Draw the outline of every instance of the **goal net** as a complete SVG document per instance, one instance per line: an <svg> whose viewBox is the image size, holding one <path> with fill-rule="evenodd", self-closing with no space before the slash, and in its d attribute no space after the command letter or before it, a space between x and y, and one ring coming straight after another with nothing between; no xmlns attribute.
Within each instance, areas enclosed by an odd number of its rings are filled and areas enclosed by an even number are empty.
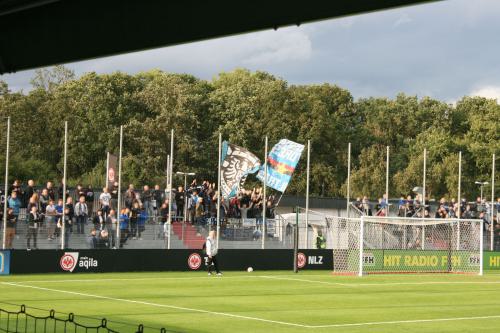
<svg viewBox="0 0 500 333"><path fill-rule="evenodd" d="M363 216L358 218L331 217L329 222L333 240L333 251L334 273L339 274L354 275L390 273L455 273L482 274L482 255L483 225L481 220L413 218L387 217L373 217Z"/></svg>

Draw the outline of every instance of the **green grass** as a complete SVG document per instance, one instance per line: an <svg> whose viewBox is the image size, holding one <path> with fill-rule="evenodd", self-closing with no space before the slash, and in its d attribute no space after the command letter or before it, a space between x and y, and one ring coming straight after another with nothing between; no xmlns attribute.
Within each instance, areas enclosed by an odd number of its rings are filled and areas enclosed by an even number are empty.
<svg viewBox="0 0 500 333"><path fill-rule="evenodd" d="M267 272L226 272L223 277L209 277L201 272L172 273L56 274L9 276L0 278L0 308L12 309L16 307L5 303L26 304L29 311L38 314L43 312L32 308L53 309L60 313L75 312L77 321L96 324L99 318L107 317L110 327L121 332L133 332L139 322L146 326L145 332L159 332L160 326L175 332L389 332L498 332L500 328L500 273L487 272L484 276L445 275L385 275L358 277L344 277L332 276L330 272L302 272L298 274L282 271ZM435 319L483 317L493 316L492 318L440 321ZM363 324L358 326L330 326L338 324L357 324ZM426 320L430 321L402 323L399 321ZM377 323L369 325L361 323ZM32 286L37 288L20 287Z"/></svg>

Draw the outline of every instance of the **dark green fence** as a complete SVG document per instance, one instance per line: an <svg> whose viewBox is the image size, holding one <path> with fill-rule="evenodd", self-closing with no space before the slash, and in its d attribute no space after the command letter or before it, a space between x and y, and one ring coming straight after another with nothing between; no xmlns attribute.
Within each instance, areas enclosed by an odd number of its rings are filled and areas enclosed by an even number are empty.
<svg viewBox="0 0 500 333"><path fill-rule="evenodd" d="M104 317L98 325L85 325L76 321L73 313L67 314L65 318L56 315L55 310L50 310L46 316L40 315L36 315L28 313L25 305L21 305L19 311L11 311L0 308L0 332L13 333L102 333L120 333L118 331L108 327L108 322ZM132 331L136 333L144 333L144 327L142 324ZM167 333L166 329L162 328L158 332ZM156 331L151 329L148 332Z"/></svg>

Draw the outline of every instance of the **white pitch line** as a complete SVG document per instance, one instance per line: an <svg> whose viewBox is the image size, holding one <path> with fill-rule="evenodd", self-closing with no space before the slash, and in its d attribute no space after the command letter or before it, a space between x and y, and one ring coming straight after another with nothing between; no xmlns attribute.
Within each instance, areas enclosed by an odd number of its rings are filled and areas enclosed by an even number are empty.
<svg viewBox="0 0 500 333"><path fill-rule="evenodd" d="M430 322L463 321L469 320L492 319L500 319L500 315L485 316L467 317L443 318L406 320L396 321L367 322L355 323L332 324L320 325L308 325L278 321L260 318L212 311L162 304L118 298L70 291L19 284L10 282L2 282L2 284L18 287L35 289L39 290L69 294L80 296L97 298L101 299L145 305L187 311L223 316L241 319L257 321L288 326L298 327L310 329L311 328L335 328L361 326L388 325L395 324L429 323Z"/></svg>
<svg viewBox="0 0 500 333"><path fill-rule="evenodd" d="M280 321L270 320L261 318L239 315L228 313L211 311L170 305L154 303L149 302L126 299L83 293L63 290L33 286L14 283L8 282L1 282L4 284L12 286L25 288L29 288L46 291L62 293L75 295L79 296L90 297L108 300L138 304L146 305L150 306L167 308L179 310L195 312L216 315L236 318L241 319L250 320L282 325L306 328L310 328L312 326L286 322Z"/></svg>
<svg viewBox="0 0 500 333"><path fill-rule="evenodd" d="M256 276L254 277L261 278L275 280L292 281L301 282L305 282L317 284L323 284L341 286L350 287L354 287L355 285L354 284L350 284L335 282L312 280L297 278L290 278L274 276L265 276L259 275L261 276Z"/></svg>
<svg viewBox="0 0 500 333"><path fill-rule="evenodd" d="M308 326L311 328L340 328L344 327L365 326L381 325L400 324L424 323L433 322L461 321L469 320L492 319L500 319L500 315L493 315L489 316L465 317L446 318L424 319L393 321L371 322L356 323L334 324L320 325Z"/></svg>
<svg viewBox="0 0 500 333"><path fill-rule="evenodd" d="M292 281L313 283L330 285L339 286L354 287L363 286L384 286L407 285L432 285L465 284L487 284L500 284L500 281L438 281L416 282L393 282L381 283L377 282L371 283L344 283L325 281L313 280L298 278L290 278L275 276L254 276L256 277L274 280Z"/></svg>
<svg viewBox="0 0 500 333"><path fill-rule="evenodd" d="M19 283L43 283L66 282L96 282L119 281L137 281L160 280L194 280L201 279L210 280L216 277L212 278L205 276L197 276L195 277L160 277L138 278L111 278L89 279L65 279L43 280L16 280L6 281L4 282ZM254 276L223 276L224 279L249 278L256 277Z"/></svg>

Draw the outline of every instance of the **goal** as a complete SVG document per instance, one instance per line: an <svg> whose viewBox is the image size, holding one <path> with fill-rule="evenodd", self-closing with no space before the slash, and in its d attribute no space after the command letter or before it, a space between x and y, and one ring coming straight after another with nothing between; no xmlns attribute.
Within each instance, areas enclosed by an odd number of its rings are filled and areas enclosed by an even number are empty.
<svg viewBox="0 0 500 333"><path fill-rule="evenodd" d="M330 230L333 241L333 250L334 274L353 275L394 273L453 273L476 274L482 275L483 269L483 220L457 219L445 219L385 217L374 217L362 216L358 218L350 218L336 217L330 218Z"/></svg>

